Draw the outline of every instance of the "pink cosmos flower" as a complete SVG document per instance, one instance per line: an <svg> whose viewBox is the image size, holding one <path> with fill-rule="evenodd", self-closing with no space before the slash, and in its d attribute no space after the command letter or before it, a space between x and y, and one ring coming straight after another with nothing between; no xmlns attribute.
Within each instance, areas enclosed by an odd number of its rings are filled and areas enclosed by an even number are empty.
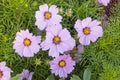
<svg viewBox="0 0 120 80"><path fill-rule="evenodd" d="M35 18L36 16L36 20L35 25L38 26L39 29L42 30L43 30L53 24L60 24L60 23L62 19L63 18L59 15L58 14L59 10L56 5L52 5L51 4L50 9L47 4L43 4L45 5L42 5L38 8L41 10L37 11L36 10Z"/></svg>
<svg viewBox="0 0 120 80"><path fill-rule="evenodd" d="M105 5L103 6L107 6L110 2L110 0L98 0L99 3Z"/></svg>
<svg viewBox="0 0 120 80"><path fill-rule="evenodd" d="M55 74L57 76L58 74L60 78L67 78L67 75L71 73L74 69L75 63L71 58L69 55L63 55L61 56L60 56L56 58L53 60L52 60L49 62L50 66L51 72Z"/></svg>
<svg viewBox="0 0 120 80"><path fill-rule="evenodd" d="M28 32L30 31L28 29L26 30L22 30L19 32L17 32L15 39L15 41L13 43L13 50L14 48L16 53L18 53L22 58L22 56L27 57L32 57L35 55L33 54L39 52L40 47L39 43L41 42L41 36L33 36L33 34Z"/></svg>
<svg viewBox="0 0 120 80"><path fill-rule="evenodd" d="M97 37L102 37L103 33L103 30L101 26L100 25L99 27L100 21L95 20L91 21L93 20L89 17L85 19L84 18L81 22L81 20L77 20L74 27L78 33L79 41L82 45L89 45L90 43L90 41L94 42L99 38Z"/></svg>
<svg viewBox="0 0 120 80"><path fill-rule="evenodd" d="M6 62L0 62L0 80L10 80L11 74L9 74L13 71L11 69L6 66Z"/></svg>
<svg viewBox="0 0 120 80"><path fill-rule="evenodd" d="M22 72L20 80L32 80L32 77L34 72L30 72L27 70L23 69L23 72Z"/></svg>
<svg viewBox="0 0 120 80"><path fill-rule="evenodd" d="M41 43L42 50L48 50L49 48L49 56L56 57L58 57L60 52L62 55L65 51L72 50L72 49L75 45L75 40L71 37L70 32L65 28L66 29L62 29L62 27L59 23L58 25L54 25L48 28L47 28L46 32L47 30L46 35L46 40L45 41Z"/></svg>

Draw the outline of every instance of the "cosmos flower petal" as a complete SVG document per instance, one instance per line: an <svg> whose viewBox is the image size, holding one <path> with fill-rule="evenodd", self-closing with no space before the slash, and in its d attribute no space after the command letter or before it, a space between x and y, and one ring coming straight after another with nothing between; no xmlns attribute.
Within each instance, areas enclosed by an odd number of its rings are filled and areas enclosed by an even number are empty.
<svg viewBox="0 0 120 80"><path fill-rule="evenodd" d="M23 55L23 51L24 47L23 46L19 47L17 46L13 48L17 50L14 51L17 53L22 57ZM15 45L14 44L14 46L15 46Z"/></svg>
<svg viewBox="0 0 120 80"><path fill-rule="evenodd" d="M21 74L20 80L32 80L32 75L33 77L34 72L29 72L27 69L23 69L23 72Z"/></svg>
<svg viewBox="0 0 120 80"><path fill-rule="evenodd" d="M35 18L38 20L43 20L44 18L43 13L40 11L36 11Z"/></svg>
<svg viewBox="0 0 120 80"><path fill-rule="evenodd" d="M70 37L71 39L70 33L67 29L63 29L60 33L59 36L61 37L61 41L68 40Z"/></svg>
<svg viewBox="0 0 120 80"><path fill-rule="evenodd" d="M54 42L52 41L54 37L53 33L47 32L46 33L46 42L50 43ZM56 34L57 34L57 33L56 32Z"/></svg>
<svg viewBox="0 0 120 80"><path fill-rule="evenodd" d="M88 35L87 37L85 36L84 36L80 38L79 41L79 43L80 41L82 45L89 45L90 43L90 39L87 39Z"/></svg>
<svg viewBox="0 0 120 80"><path fill-rule="evenodd" d="M92 20L89 16L88 18L86 18L82 20L82 24L83 28L87 27Z"/></svg>
<svg viewBox="0 0 120 80"><path fill-rule="evenodd" d="M92 28L91 29L93 33L99 33L97 35L99 36L97 37L102 37L103 33L103 30L101 26L97 26Z"/></svg>
<svg viewBox="0 0 120 80"><path fill-rule="evenodd" d="M98 0L99 3L105 5L103 6L107 6L110 2L110 0Z"/></svg>
<svg viewBox="0 0 120 80"><path fill-rule="evenodd" d="M62 78L66 78L67 77L67 73L61 68L59 70L59 76Z"/></svg>
<svg viewBox="0 0 120 80"><path fill-rule="evenodd" d="M62 16L58 15L56 15L51 18L49 23L56 24L60 24L60 23L62 20Z"/></svg>
<svg viewBox="0 0 120 80"><path fill-rule="evenodd" d="M31 53L35 53L35 55L38 51L39 53L40 46L38 45L33 45L29 47L31 51Z"/></svg>
<svg viewBox="0 0 120 80"><path fill-rule="evenodd" d="M49 49L50 48L52 44L47 42L48 41L45 41L41 43L42 50L44 50L44 51Z"/></svg>
<svg viewBox="0 0 120 80"><path fill-rule="evenodd" d="M73 38L69 38L69 39L63 42L68 45L69 45L69 50L72 50L75 45L75 40Z"/></svg>
<svg viewBox="0 0 120 80"><path fill-rule="evenodd" d="M44 30L46 27L47 26L47 23L45 21L38 20L35 22L35 25L37 25L40 30ZM40 22L42 22L40 23ZM41 23L43 23L41 24Z"/></svg>
<svg viewBox="0 0 120 80"><path fill-rule="evenodd" d="M91 41L94 42L95 42L97 38L96 39L97 36L93 34L92 34L90 38Z"/></svg>
<svg viewBox="0 0 120 80"><path fill-rule="evenodd" d="M58 34L62 29L62 25L61 24L57 24L55 25L51 25L51 27L48 27L46 30L46 31L51 33L52 35L57 36Z"/></svg>
<svg viewBox="0 0 120 80"><path fill-rule="evenodd" d="M96 20L92 21L88 26L91 27L95 27L101 24L101 22Z"/></svg>
<svg viewBox="0 0 120 80"><path fill-rule="evenodd" d="M51 5L49 9L49 10L52 14L53 15L58 14L58 10L59 11L56 5Z"/></svg>
<svg viewBox="0 0 120 80"><path fill-rule="evenodd" d="M29 48L25 47L24 46L23 52L24 56L29 57L33 57L33 53L31 52Z"/></svg>
<svg viewBox="0 0 120 80"><path fill-rule="evenodd" d="M49 52L49 56L56 57L60 56L59 55L59 53L56 46L54 45L53 44L50 48Z"/></svg>
<svg viewBox="0 0 120 80"><path fill-rule="evenodd" d="M75 23L74 28L75 28L77 32L81 30L82 30L82 21L78 19Z"/></svg>
<svg viewBox="0 0 120 80"><path fill-rule="evenodd" d="M40 11L44 13L44 12L48 11L48 5L46 4L39 6Z"/></svg>

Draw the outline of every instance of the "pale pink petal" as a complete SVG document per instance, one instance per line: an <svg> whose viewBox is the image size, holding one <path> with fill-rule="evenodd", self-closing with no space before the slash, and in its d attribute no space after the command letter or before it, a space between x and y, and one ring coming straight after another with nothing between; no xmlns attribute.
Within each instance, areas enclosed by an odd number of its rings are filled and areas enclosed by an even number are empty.
<svg viewBox="0 0 120 80"><path fill-rule="evenodd" d="M63 55L63 52L70 50L69 47L70 49L69 45L63 42L62 42L57 46L59 53L60 51Z"/></svg>
<svg viewBox="0 0 120 80"><path fill-rule="evenodd" d="M75 44L75 41L72 37L67 40L63 42L69 46L69 48L68 50L72 50L74 48Z"/></svg>
<svg viewBox="0 0 120 80"><path fill-rule="evenodd" d="M44 51L49 49L50 48L52 44L50 43L48 43L45 41L41 43L41 47L43 51L44 49Z"/></svg>
<svg viewBox="0 0 120 80"><path fill-rule="evenodd" d="M59 11L56 5L51 5L49 9L49 11L53 14L51 15L56 15L58 12Z"/></svg>
<svg viewBox="0 0 120 80"><path fill-rule="evenodd" d="M90 40L89 36L82 36L84 37L80 37L79 42L83 45L89 45L90 44Z"/></svg>
<svg viewBox="0 0 120 80"><path fill-rule="evenodd" d="M87 26L92 28L93 27L95 27L101 24L101 22L96 20L93 21Z"/></svg>
<svg viewBox="0 0 120 80"><path fill-rule="evenodd" d="M71 37L70 33L66 28L62 30L59 35L61 37L61 41L64 41L70 39L68 38L72 38Z"/></svg>
<svg viewBox="0 0 120 80"><path fill-rule="evenodd" d="M91 34L98 35L96 36L101 37L103 34L103 30L101 26L97 26L92 28L91 29Z"/></svg>
<svg viewBox="0 0 120 80"><path fill-rule="evenodd" d="M74 27L76 30L78 32L83 29L82 22L82 21L78 19L75 23Z"/></svg>
<svg viewBox="0 0 120 80"><path fill-rule="evenodd" d="M37 20L35 23L36 27L37 25L40 30L44 30L47 26L47 22L45 21Z"/></svg>
<svg viewBox="0 0 120 80"><path fill-rule="evenodd" d="M57 49L56 45L52 45L50 48L49 52L49 56L56 57L60 56L59 55L59 53Z"/></svg>
<svg viewBox="0 0 120 80"><path fill-rule="evenodd" d="M34 54L32 53L28 47L25 47L23 51L23 56L28 57L33 57Z"/></svg>
<svg viewBox="0 0 120 80"><path fill-rule="evenodd" d="M39 11L36 11L35 18L38 20L44 20L44 16L43 15L45 14Z"/></svg>
<svg viewBox="0 0 120 80"><path fill-rule="evenodd" d="M50 20L50 21L49 25L50 23L55 24L59 24L62 20L62 16L58 15L53 15Z"/></svg>
<svg viewBox="0 0 120 80"><path fill-rule="evenodd" d="M40 48L40 46L36 44L34 44L29 47L31 51L31 53L35 53L39 52Z"/></svg>
<svg viewBox="0 0 120 80"><path fill-rule="evenodd" d="M62 29L62 25L61 24L57 24L55 25L51 25L51 27L48 27L46 30L46 31L51 33L52 35L57 36Z"/></svg>
<svg viewBox="0 0 120 80"><path fill-rule="evenodd" d="M49 32L46 32L46 40L44 40L48 43L52 43L53 41L54 35Z"/></svg>
<svg viewBox="0 0 120 80"><path fill-rule="evenodd" d="M44 13L44 12L48 11L48 5L46 4L42 5L39 6L40 11Z"/></svg>
<svg viewBox="0 0 120 80"><path fill-rule="evenodd" d="M62 78L66 78L67 76L67 72L66 74L64 70L60 68L59 71L59 76Z"/></svg>
<svg viewBox="0 0 120 80"><path fill-rule="evenodd" d="M82 24L83 28L88 27L89 23L93 20L89 17L86 18L82 20Z"/></svg>

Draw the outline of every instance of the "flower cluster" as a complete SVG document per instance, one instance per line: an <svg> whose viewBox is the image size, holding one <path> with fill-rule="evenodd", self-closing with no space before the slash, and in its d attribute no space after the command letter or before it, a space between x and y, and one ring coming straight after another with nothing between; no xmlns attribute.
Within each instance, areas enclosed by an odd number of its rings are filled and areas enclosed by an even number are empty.
<svg viewBox="0 0 120 80"><path fill-rule="evenodd" d="M77 44L75 40L67 29L68 28L62 28L62 23L61 25L62 20L62 16L58 14L59 12L59 10L56 5L51 5L50 7L46 4L42 5L40 5L39 9L35 14L36 21L35 24L38 28L39 30L44 32L46 33L45 40L43 41L41 41L42 36L40 35L33 35L33 33L30 33L28 29L24 30L20 30L18 33L17 31L15 39L13 42L13 48L17 54L21 56L22 57L34 57L34 55L38 53L40 50L41 48L43 51L47 51L48 49L48 55L52 57L54 59L50 61L49 60L50 70L51 68L51 73L55 74L57 76L58 74L60 78L67 78L68 74L70 74L74 69L75 64L81 61L82 57L81 53L85 52L84 51L84 46L90 45L91 42L96 42L99 37L102 37L103 33L103 30L101 26L100 27L101 22L97 20L92 20L92 18L90 17L88 17L82 20L78 19L73 26L74 26L75 29L77 33L79 40L79 45L77 45L78 43ZM12 70L11 69L7 67L5 62L1 62L0 65L0 80L9 80L10 78L10 72L12 72ZM33 75L33 72L29 72L28 70L23 69L23 73L22 71L20 80L31 80ZM98 0L98 2L106 6L107 6L110 1L108 0Z"/></svg>
<svg viewBox="0 0 120 80"><path fill-rule="evenodd" d="M100 25L100 21L96 20L92 20L90 17L84 18L86 19L80 20L78 19L75 23L74 27L78 34L77 34L79 39L80 45L76 47L76 43L75 39L71 36L70 32L65 28L62 28L62 23L61 25L62 18L63 17L58 14L59 11L56 5L51 5L49 8L47 4L44 4L39 7L40 10L35 12L37 13L35 15L36 20L35 24L41 31L45 31L46 33L45 40L41 42L41 36L36 36L31 33L30 33L28 29L24 30L22 30L19 32L17 32L15 39L13 43L13 49L15 49L15 52L19 54L22 58L22 56L27 57L33 57L34 55L35 54L39 52L39 51L41 47L43 51L45 51L49 50L48 53L49 56L53 57L53 60L49 61L51 72L56 75L59 75L60 78L65 78L74 70L75 62L77 63L78 62L82 60L81 53L85 52L84 51L84 46L89 45L90 45L90 41L94 42L100 37L102 37L103 33L102 27ZM24 78L29 78L29 80L31 80L33 73L29 73L29 71L27 70L23 70L21 80ZM79 53L81 54L78 54ZM26 77L27 76L29 77Z"/></svg>

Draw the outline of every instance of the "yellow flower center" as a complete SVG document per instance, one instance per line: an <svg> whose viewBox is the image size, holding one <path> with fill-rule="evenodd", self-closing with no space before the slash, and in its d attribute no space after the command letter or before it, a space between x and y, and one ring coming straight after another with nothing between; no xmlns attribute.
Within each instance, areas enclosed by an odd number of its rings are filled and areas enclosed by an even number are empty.
<svg viewBox="0 0 120 80"><path fill-rule="evenodd" d="M51 13L49 12L45 12L44 16L45 18L46 19L50 19L51 17Z"/></svg>
<svg viewBox="0 0 120 80"><path fill-rule="evenodd" d="M3 74L2 70L1 72L0 70L0 78L2 78Z"/></svg>
<svg viewBox="0 0 120 80"><path fill-rule="evenodd" d="M86 27L83 29L84 34L86 35L90 34L91 31L90 28Z"/></svg>
<svg viewBox="0 0 120 80"><path fill-rule="evenodd" d="M64 60L61 60L59 63L60 68L61 67L64 67L66 64Z"/></svg>
<svg viewBox="0 0 120 80"><path fill-rule="evenodd" d="M55 36L53 39L53 41L55 44L59 44L60 42L61 41L59 36Z"/></svg>
<svg viewBox="0 0 120 80"><path fill-rule="evenodd" d="M31 40L29 39L25 39L23 43L24 43L25 46L29 46L31 44Z"/></svg>

